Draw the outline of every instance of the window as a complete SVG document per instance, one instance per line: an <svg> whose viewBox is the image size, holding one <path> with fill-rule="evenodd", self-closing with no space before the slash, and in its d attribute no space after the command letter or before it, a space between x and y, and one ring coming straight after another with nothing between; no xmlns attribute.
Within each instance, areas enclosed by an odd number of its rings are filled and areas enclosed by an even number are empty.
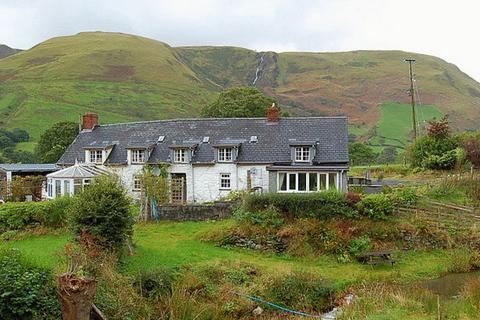
<svg viewBox="0 0 480 320"><path fill-rule="evenodd" d="M141 180L140 177L136 176L134 176L133 183L133 191L140 191L142 188Z"/></svg>
<svg viewBox="0 0 480 320"><path fill-rule="evenodd" d="M61 180L55 180L55 197L57 197L61 196Z"/></svg>
<svg viewBox="0 0 480 320"><path fill-rule="evenodd" d="M47 188L47 194L49 198L52 198L53 196L53 190L52 179L48 179Z"/></svg>
<svg viewBox="0 0 480 320"><path fill-rule="evenodd" d="M230 173L221 173L220 176L220 189L231 189L231 182Z"/></svg>
<svg viewBox="0 0 480 320"><path fill-rule="evenodd" d="M74 179L74 188L73 192L75 195L80 193L81 192L83 188L82 183L82 179Z"/></svg>
<svg viewBox="0 0 480 320"><path fill-rule="evenodd" d="M184 149L175 149L174 152L174 162L179 163L185 163L186 161L186 150Z"/></svg>
<svg viewBox="0 0 480 320"><path fill-rule="evenodd" d="M144 163L145 161L145 150L141 149L133 149L135 150L131 150L131 162L134 163Z"/></svg>
<svg viewBox="0 0 480 320"><path fill-rule="evenodd" d="M84 179L83 182L83 187L85 188L89 186L90 186L91 182L91 180L89 179Z"/></svg>
<svg viewBox="0 0 480 320"><path fill-rule="evenodd" d="M63 195L70 195L70 180L64 180L64 186Z"/></svg>
<svg viewBox="0 0 480 320"><path fill-rule="evenodd" d="M298 162L309 162L310 160L310 147L295 147L295 161Z"/></svg>
<svg viewBox="0 0 480 320"><path fill-rule="evenodd" d="M330 190L334 190L338 189L338 173L333 172L327 173L309 172L278 172L277 190L280 192L312 192Z"/></svg>
<svg viewBox="0 0 480 320"><path fill-rule="evenodd" d="M232 160L232 148L219 148L218 153L218 161L221 162L231 162Z"/></svg>
<svg viewBox="0 0 480 320"><path fill-rule="evenodd" d="M102 150L90 150L90 163L94 163L101 164L103 163L102 154Z"/></svg>

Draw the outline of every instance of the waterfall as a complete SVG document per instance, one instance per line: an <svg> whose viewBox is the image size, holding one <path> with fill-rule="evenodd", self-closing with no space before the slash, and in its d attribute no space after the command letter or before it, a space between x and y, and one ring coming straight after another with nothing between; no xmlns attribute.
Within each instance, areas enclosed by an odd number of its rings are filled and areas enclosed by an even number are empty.
<svg viewBox="0 0 480 320"><path fill-rule="evenodd" d="M255 77L252 83L252 86L255 86L256 83L259 79L261 75L262 67L263 67L264 55L262 54L260 58L260 61L256 69L255 76Z"/></svg>

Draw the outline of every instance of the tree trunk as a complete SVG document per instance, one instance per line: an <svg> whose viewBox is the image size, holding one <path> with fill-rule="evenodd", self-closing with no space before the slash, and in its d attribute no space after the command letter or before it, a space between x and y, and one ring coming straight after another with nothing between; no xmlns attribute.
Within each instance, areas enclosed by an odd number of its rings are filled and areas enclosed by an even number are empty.
<svg viewBox="0 0 480 320"><path fill-rule="evenodd" d="M59 299L61 304L62 316L64 320L90 320L90 313L95 295L96 291L96 281L91 278L78 277L70 273L66 273L58 277L58 291Z"/></svg>

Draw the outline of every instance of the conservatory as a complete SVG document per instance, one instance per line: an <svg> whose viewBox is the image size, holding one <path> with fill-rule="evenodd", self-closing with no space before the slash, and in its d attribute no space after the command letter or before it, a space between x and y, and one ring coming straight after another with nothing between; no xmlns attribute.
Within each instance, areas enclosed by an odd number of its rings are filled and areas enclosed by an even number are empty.
<svg viewBox="0 0 480 320"><path fill-rule="evenodd" d="M77 163L74 165L47 175L47 199L54 199L61 196L74 195L78 193L91 184L92 180L99 176L110 174L107 170L101 168L93 164Z"/></svg>

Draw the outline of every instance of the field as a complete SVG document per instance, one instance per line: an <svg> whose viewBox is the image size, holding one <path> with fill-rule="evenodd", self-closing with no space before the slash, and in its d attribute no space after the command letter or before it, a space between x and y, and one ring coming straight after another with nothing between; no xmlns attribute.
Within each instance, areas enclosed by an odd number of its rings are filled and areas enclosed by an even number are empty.
<svg viewBox="0 0 480 320"><path fill-rule="evenodd" d="M404 150L411 141L412 129L412 122L411 105L391 102L382 104L380 108L381 116L376 129L374 137L369 140L369 144L376 149L380 149L386 146L393 146L402 150ZM416 107L417 122L419 123L418 133L419 135L424 133L425 124L431 120L438 120L443 116L442 112L435 106L431 105L422 105Z"/></svg>

